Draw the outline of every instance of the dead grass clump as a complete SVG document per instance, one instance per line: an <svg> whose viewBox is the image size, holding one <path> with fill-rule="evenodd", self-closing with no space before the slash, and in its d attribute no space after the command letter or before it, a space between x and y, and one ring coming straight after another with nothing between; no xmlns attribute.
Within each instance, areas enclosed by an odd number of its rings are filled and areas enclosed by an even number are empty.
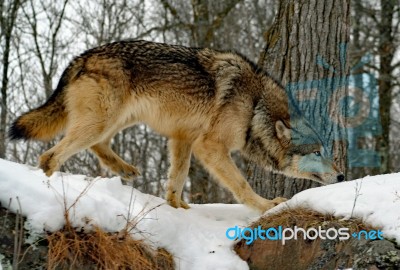
<svg viewBox="0 0 400 270"><path fill-rule="evenodd" d="M62 230L52 233L47 237L48 243L48 269L142 269L146 270L159 269L174 269L173 257L166 250L160 249L156 251L152 249L142 241L136 240L131 237L128 232L112 233L105 232L99 228L95 228L92 232L78 232L71 226L68 223Z"/></svg>
<svg viewBox="0 0 400 270"><path fill-rule="evenodd" d="M336 217L332 214L322 214L318 212L303 208L297 208L293 209L288 209L278 213L262 217L254 223L253 222L252 227L258 227L260 224L262 228L275 227L280 225L283 227L292 227L296 226L305 229L321 226L323 228L335 227L336 228L345 227L350 229L350 231L370 230L373 229L372 226L365 224L359 219L352 218L352 219L343 220Z"/></svg>

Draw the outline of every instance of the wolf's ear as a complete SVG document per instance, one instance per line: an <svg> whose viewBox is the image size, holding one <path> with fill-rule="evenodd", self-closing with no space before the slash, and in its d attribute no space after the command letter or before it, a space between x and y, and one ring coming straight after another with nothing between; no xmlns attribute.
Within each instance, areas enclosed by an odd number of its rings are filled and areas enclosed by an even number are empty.
<svg viewBox="0 0 400 270"><path fill-rule="evenodd" d="M287 127L286 126L281 120L279 120L275 123L275 127L277 134L277 136L279 140L289 142L291 139L291 129Z"/></svg>

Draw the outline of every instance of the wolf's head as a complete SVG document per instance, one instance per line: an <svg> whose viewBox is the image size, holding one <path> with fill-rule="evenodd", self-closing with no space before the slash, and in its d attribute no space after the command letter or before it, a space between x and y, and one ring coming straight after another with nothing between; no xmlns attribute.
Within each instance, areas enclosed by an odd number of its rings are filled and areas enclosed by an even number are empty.
<svg viewBox="0 0 400 270"><path fill-rule="evenodd" d="M324 184L329 184L344 181L344 176L334 164L331 158L327 157L323 142L319 135L307 121L300 116L295 119L288 120L288 115L286 112L282 114L284 117L280 119L275 106L261 101L255 108L251 125L247 133L244 154L251 160L266 168L292 177L308 179Z"/></svg>
<svg viewBox="0 0 400 270"><path fill-rule="evenodd" d="M313 180L323 184L330 184L343 181L344 180L344 176L335 165L332 160L332 159L326 156L327 152L323 145L323 143L314 129L303 119L296 119L291 121L290 129L282 120L275 121L275 127L276 137L282 147L282 150L278 166L280 171L287 175L298 178L303 178Z"/></svg>

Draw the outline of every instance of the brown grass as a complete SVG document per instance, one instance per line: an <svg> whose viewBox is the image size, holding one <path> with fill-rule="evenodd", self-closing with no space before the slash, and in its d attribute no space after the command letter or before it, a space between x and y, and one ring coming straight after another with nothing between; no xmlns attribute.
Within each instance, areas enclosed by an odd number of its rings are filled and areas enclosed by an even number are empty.
<svg viewBox="0 0 400 270"><path fill-rule="evenodd" d="M258 220L252 224L252 227L256 227L260 225L264 228L272 227L276 227L280 225L283 227L290 227L297 226L306 229L308 228L321 226L323 228L334 227L338 228L343 227L349 228L351 232L352 231L369 230L374 229L373 227L363 223L360 219L356 219L354 218L346 220L343 220L334 216L333 214L322 214L308 209L302 208L296 208L294 209L287 209L281 212L274 214L262 217Z"/></svg>
<svg viewBox="0 0 400 270"><path fill-rule="evenodd" d="M118 233L109 233L104 231L99 228L95 228L92 232L78 232L68 223L62 230L52 233L47 237L48 243L48 269L144 269L174 269L173 257L164 249L153 250L142 241L134 240L127 231Z"/></svg>
<svg viewBox="0 0 400 270"><path fill-rule="evenodd" d="M174 269L174 265L173 256L164 249L153 249L142 241L133 239L130 233L135 227L138 222L149 212L160 206L160 204L148 210L143 209L136 217L131 217L129 208L126 227L122 231L113 233L107 232L98 227L94 226L92 231L88 232L78 231L72 226L69 216L69 212L76 204L82 196L84 196L96 181L91 181L68 208L66 198L64 184L63 185L62 195L64 202L64 217L65 223L64 228L60 230L47 235L48 246L47 269L105 269L109 270L118 269L118 270L125 269L151 270L156 269ZM133 189L132 187L130 206L133 199Z"/></svg>

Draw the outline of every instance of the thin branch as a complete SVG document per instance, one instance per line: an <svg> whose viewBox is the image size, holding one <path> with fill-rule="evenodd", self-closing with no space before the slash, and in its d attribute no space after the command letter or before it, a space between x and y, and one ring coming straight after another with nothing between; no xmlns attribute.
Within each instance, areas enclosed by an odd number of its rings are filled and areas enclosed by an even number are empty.
<svg viewBox="0 0 400 270"><path fill-rule="evenodd" d="M176 8L175 9L172 5L171 6L167 0L160 0L161 3L165 9L169 10L169 11L173 17L175 17L176 21L177 19L179 23L183 25L190 25L192 27L191 25L184 22L179 15L179 13Z"/></svg>
<svg viewBox="0 0 400 270"><path fill-rule="evenodd" d="M224 19L236 5L237 4L243 0L234 0L227 4L226 7L215 16L210 26L207 30L206 37L205 35L206 40L212 41L209 39L212 39L213 35L212 35L215 30L219 28L222 24Z"/></svg>
<svg viewBox="0 0 400 270"><path fill-rule="evenodd" d="M14 244L13 265L13 269L17 270L20 262L19 258L21 254L21 250L23 241L23 234L24 230L23 226L24 222L22 215L22 209L20 201L18 197L16 197L16 200L18 204L18 210L16 211L15 226Z"/></svg>
<svg viewBox="0 0 400 270"><path fill-rule="evenodd" d="M187 25L183 25L180 23L175 23L177 24L173 24L165 26L159 26L153 27L144 32L143 32L139 35L138 35L134 38L138 39L142 38L152 33L152 32L159 31L164 31L176 28L177 27L184 27Z"/></svg>
<svg viewBox="0 0 400 270"><path fill-rule="evenodd" d="M353 216L353 215L356 205L358 198L358 197L362 195L360 192L362 187L362 180L363 180L362 178L360 182L356 182L355 191L355 198L353 202L353 205L350 217L351 219Z"/></svg>
<svg viewBox="0 0 400 270"><path fill-rule="evenodd" d="M51 56L50 60L49 73L51 74L53 69L54 61L55 56L57 35L61 27L62 22L64 17L66 6L69 0L64 0L63 6L61 12L61 14L59 15L57 24L53 33L52 34L52 38L51 43L52 41Z"/></svg>
<svg viewBox="0 0 400 270"><path fill-rule="evenodd" d="M222 23L224 18L228 15L235 6L243 0L233 0L221 11L216 15L211 25L214 29L219 28Z"/></svg>

